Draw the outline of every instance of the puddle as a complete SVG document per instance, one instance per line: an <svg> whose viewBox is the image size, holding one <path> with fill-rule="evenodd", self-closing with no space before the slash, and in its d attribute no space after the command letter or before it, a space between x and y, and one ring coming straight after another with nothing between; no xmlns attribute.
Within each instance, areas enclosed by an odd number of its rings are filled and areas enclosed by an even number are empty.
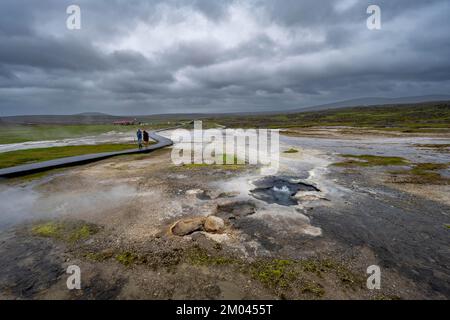
<svg viewBox="0 0 450 320"><path fill-rule="evenodd" d="M305 183L297 182L293 182L292 178L286 177L267 177L254 181L253 183L257 188L250 191L251 195L255 198L263 201L270 204L274 203L285 206L293 206L298 204L297 200L292 197L300 191L321 191L313 186Z"/></svg>

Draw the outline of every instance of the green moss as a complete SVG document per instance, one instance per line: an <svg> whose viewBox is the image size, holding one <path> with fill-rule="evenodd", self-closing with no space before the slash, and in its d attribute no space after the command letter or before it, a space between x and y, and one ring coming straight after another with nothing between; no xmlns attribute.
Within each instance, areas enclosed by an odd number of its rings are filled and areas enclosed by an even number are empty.
<svg viewBox="0 0 450 320"><path fill-rule="evenodd" d="M358 166L362 167L379 166L398 166L407 165L410 163L406 159L399 157L389 157L369 155L342 155L342 157L351 159L343 162L334 163L333 166L345 167Z"/></svg>
<svg viewBox="0 0 450 320"><path fill-rule="evenodd" d="M308 259L299 261L299 264L304 272L313 273L322 278L323 273L331 273L335 274L337 278L341 281L341 283L347 286L356 286L361 285L363 279L357 276L341 263L335 261L331 259Z"/></svg>
<svg viewBox="0 0 450 320"><path fill-rule="evenodd" d="M449 163L420 163L413 166L413 167L407 170L397 171L391 171L390 173L395 176L400 178L394 180L395 183L404 183L421 184L444 185L450 184L450 179L442 176L439 172L435 171L443 170L449 167Z"/></svg>
<svg viewBox="0 0 450 320"><path fill-rule="evenodd" d="M253 278L275 292L279 295L283 295L284 292L299 288L302 293L310 293L317 297L321 297L326 293L322 285L308 278L315 277L322 278L325 273L333 274L340 282L343 285L350 288L355 288L362 285L364 279L356 275L342 264L330 259L313 259L301 260L279 259L262 259L249 263L244 260L224 256L209 252L205 249L196 246L190 249L185 252L185 261L193 265L202 266L215 266L228 265L233 266L243 273L248 274Z"/></svg>
<svg viewBox="0 0 450 320"><path fill-rule="evenodd" d="M278 288L285 289L289 287L292 282L297 278L297 272L293 267L295 262L291 260L286 260L275 259L271 260L264 260L253 263L250 267L251 273L254 278L258 280L265 285L271 288L277 289Z"/></svg>
<svg viewBox="0 0 450 320"><path fill-rule="evenodd" d="M283 152L286 154L292 154L300 152L296 149L292 148L291 148L290 149Z"/></svg>
<svg viewBox="0 0 450 320"><path fill-rule="evenodd" d="M47 223L42 224L32 227L32 232L36 235L43 237L60 238L62 234L62 231L60 225L54 222L49 222Z"/></svg>
<svg viewBox="0 0 450 320"><path fill-rule="evenodd" d="M104 251L100 252L89 252L84 254L83 256L88 259L91 260L99 262L101 262L111 258L115 255L114 254L112 251Z"/></svg>
<svg viewBox="0 0 450 320"><path fill-rule="evenodd" d="M450 224L445 224L444 227L447 227L445 228L450 229Z"/></svg>
<svg viewBox="0 0 450 320"><path fill-rule="evenodd" d="M291 294L305 294L309 297L322 298L325 294L325 289L321 282L325 274L329 273L339 281L341 285L354 289L358 286L362 286L364 279L357 276L342 264L331 259L313 259L301 260L279 259L260 259L253 262L221 254L223 250L222 246L214 246L210 251L197 245L187 249L179 249L165 252L143 255L133 251L127 251L116 253L112 251L89 252L83 256L89 259L100 262L112 258L126 267L141 264L156 270L166 267L168 272L176 272L179 263L187 263L193 266L212 268L220 268L224 266L253 278L281 297Z"/></svg>
<svg viewBox="0 0 450 320"><path fill-rule="evenodd" d="M308 293L313 295L319 298L323 297L325 293L325 290L321 284L311 281L305 281L301 286L300 291L305 294Z"/></svg>
<svg viewBox="0 0 450 320"><path fill-rule="evenodd" d="M197 164L194 163L190 164L184 164L181 168L191 169L202 168L216 169L237 170L244 169L246 166L246 164L242 164L238 163L239 160L237 156L236 156L224 154L222 156L222 160L223 164L207 164L203 163Z"/></svg>
<svg viewBox="0 0 450 320"><path fill-rule="evenodd" d="M236 260L228 257L213 255L209 254L208 251L197 246L196 246L188 250L185 254L187 260L190 264L203 266L222 265L227 265L232 264L237 262Z"/></svg>
<svg viewBox="0 0 450 320"><path fill-rule="evenodd" d="M446 163L421 163L414 165L414 167L412 169L413 172L419 174L424 172L422 171L428 171L441 170L445 169L450 165Z"/></svg>
<svg viewBox="0 0 450 320"><path fill-rule="evenodd" d="M33 226L31 230L33 234L37 236L51 238L63 241L70 243L75 243L81 240L87 239L99 231L98 227L94 225L82 222L66 221L50 221Z"/></svg>
<svg viewBox="0 0 450 320"><path fill-rule="evenodd" d="M415 146L419 148L427 149L431 149L440 152L445 153L449 153L450 151L450 144L416 144Z"/></svg>
<svg viewBox="0 0 450 320"><path fill-rule="evenodd" d="M142 262L142 258L136 254L131 252L126 251L128 252L123 252L119 254L116 255L115 258L117 261L125 266L129 266L133 264L143 263Z"/></svg>
<svg viewBox="0 0 450 320"><path fill-rule="evenodd" d="M72 231L69 238L70 241L75 242L82 239L86 239L88 238L94 233L91 227L87 225L84 225L79 228Z"/></svg>

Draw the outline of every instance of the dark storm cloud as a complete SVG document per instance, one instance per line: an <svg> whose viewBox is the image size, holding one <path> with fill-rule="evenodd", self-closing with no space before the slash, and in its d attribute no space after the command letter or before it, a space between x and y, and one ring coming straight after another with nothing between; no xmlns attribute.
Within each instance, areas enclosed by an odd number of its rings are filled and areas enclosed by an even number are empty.
<svg viewBox="0 0 450 320"><path fill-rule="evenodd" d="M300 0L171 0L167 1L111 0L78 1L82 11L82 30L72 31L65 27L67 6L74 2L65 0L3 0L0 7L0 115L99 111L120 114L136 114L178 112L222 112L280 110L367 96L389 97L428 94L448 93L450 88L450 41L448 36L450 4L447 0L423 1L399 0L379 0L374 2L351 0L332 1ZM382 8L382 30L370 31L366 28L367 5L377 3Z"/></svg>

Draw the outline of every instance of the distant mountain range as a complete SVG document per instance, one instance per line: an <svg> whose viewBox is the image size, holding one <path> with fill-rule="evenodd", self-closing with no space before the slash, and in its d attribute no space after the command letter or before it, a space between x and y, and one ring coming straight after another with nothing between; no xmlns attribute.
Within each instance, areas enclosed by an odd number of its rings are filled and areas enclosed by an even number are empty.
<svg viewBox="0 0 450 320"><path fill-rule="evenodd" d="M288 111L289 113L293 113L309 111L316 111L332 109L348 107L358 107L384 105L412 104L419 103L427 102L450 101L450 95L427 95L425 96L402 97L398 98L382 98L372 97L360 98L342 101L326 104L313 106L304 108L300 108Z"/></svg>
<svg viewBox="0 0 450 320"><path fill-rule="evenodd" d="M71 115L32 115L10 116L0 118L0 124L96 124L111 124L116 121L127 120L136 120L142 122L146 122L170 120L173 121L179 120L211 118L229 116L269 115L282 114L287 114L335 109L349 107L383 106L390 105L415 104L429 102L435 102L450 101L450 95L429 95L427 96L401 97L399 98L380 98L372 97L355 99L320 105L300 108L292 110L288 110L264 112L218 113L163 114L155 115L125 116L118 116L95 112L89 112Z"/></svg>

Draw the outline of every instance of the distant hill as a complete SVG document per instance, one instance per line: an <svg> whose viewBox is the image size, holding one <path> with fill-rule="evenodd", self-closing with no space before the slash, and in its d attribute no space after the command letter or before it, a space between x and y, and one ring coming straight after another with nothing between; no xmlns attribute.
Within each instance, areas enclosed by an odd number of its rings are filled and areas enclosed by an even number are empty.
<svg viewBox="0 0 450 320"><path fill-rule="evenodd" d="M232 116L217 118L211 117L209 120L231 128L291 128L324 126L331 127L358 127L381 128L391 130L398 130L406 132L418 132L443 131L447 132L450 128L450 101L442 101L440 102L432 102L367 106L327 109L325 110L303 111L295 113L281 113L273 115Z"/></svg>
<svg viewBox="0 0 450 320"><path fill-rule="evenodd" d="M119 120L123 119L123 117L114 116L110 115L97 113L93 114L89 113L89 114L83 113L85 114L67 115L37 115L15 116L2 117L1 119L2 123L9 124L99 124L112 123Z"/></svg>
<svg viewBox="0 0 450 320"><path fill-rule="evenodd" d="M450 95L428 95L424 96L403 97L395 98L386 98L370 97L354 99L336 102L332 103L301 108L296 109L288 111L288 113L295 113L309 111L317 111L340 108L351 107L377 106L388 105L413 104L427 102L431 102L450 101Z"/></svg>
<svg viewBox="0 0 450 320"><path fill-rule="evenodd" d="M10 116L0 118L0 124L92 124L111 124L117 121L128 120L136 120L143 123L186 120L214 118L240 117L263 116L271 116L330 110L353 107L362 107L360 108L379 106L393 107L402 105L426 103L445 102L450 102L450 95L430 95L426 96L407 97L393 98L361 98L320 105L295 109L286 111L250 112L230 113L192 113L166 114L125 116L119 116L96 112L90 112L71 115L32 115Z"/></svg>

